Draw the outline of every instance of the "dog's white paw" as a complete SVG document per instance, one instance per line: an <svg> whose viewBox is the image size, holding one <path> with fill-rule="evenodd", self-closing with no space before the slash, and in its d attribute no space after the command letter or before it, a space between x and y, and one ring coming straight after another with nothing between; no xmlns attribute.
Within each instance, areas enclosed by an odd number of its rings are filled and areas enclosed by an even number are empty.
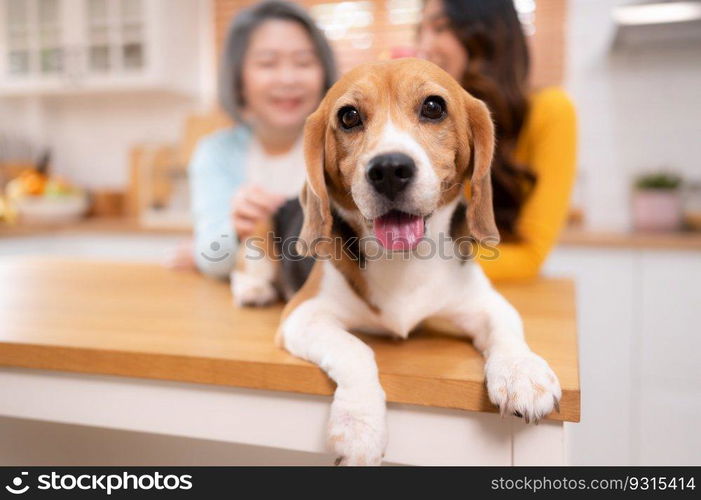
<svg viewBox="0 0 701 500"><path fill-rule="evenodd" d="M518 353L493 353L489 356L485 365L485 377L490 400L500 408L501 415L512 414L523 418L527 424L532 421L537 423L540 419L555 410L559 411L559 401L561 397L561 389L557 377L544 359L530 351Z"/></svg>
<svg viewBox="0 0 701 500"><path fill-rule="evenodd" d="M388 440L384 396L382 396L381 403L369 404L367 400L357 403L336 399L332 405L329 421L329 442L337 456L336 465L361 466L380 465L384 454Z"/></svg>
<svg viewBox="0 0 701 500"><path fill-rule="evenodd" d="M235 304L240 307L245 306L262 306L270 304L274 302L278 299L278 294L276 289L269 281L264 278L250 274L234 271L231 275L231 287Z"/></svg>

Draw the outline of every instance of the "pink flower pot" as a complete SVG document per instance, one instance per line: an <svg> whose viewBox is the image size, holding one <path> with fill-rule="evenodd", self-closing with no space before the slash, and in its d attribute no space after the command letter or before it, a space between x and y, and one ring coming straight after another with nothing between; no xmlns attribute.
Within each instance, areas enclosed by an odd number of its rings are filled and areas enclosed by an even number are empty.
<svg viewBox="0 0 701 500"><path fill-rule="evenodd" d="M633 225L636 230L647 231L671 231L680 229L681 223L681 197L678 189L638 189L633 192L632 205Z"/></svg>

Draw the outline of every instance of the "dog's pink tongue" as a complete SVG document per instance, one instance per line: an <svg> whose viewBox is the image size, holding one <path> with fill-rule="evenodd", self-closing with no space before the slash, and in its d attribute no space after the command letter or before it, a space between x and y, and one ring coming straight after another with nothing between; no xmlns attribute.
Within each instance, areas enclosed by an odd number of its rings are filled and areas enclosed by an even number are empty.
<svg viewBox="0 0 701 500"><path fill-rule="evenodd" d="M374 232L376 237L384 248L394 251L402 251L414 249L418 244L424 235L424 222L422 217L417 216L401 212L393 211L374 220Z"/></svg>

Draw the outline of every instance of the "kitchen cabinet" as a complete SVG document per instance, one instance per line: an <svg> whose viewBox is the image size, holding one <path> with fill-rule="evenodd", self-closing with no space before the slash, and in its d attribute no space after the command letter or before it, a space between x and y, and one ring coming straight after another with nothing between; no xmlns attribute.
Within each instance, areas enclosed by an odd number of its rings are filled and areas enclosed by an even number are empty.
<svg viewBox="0 0 701 500"><path fill-rule="evenodd" d="M632 409L638 439L633 449L634 456L639 456L641 463L701 464L701 440L698 429L701 412L701 254L684 252L644 252L639 257L640 276L638 294L639 315L635 333L639 334L638 360L640 367L635 373L637 377Z"/></svg>
<svg viewBox="0 0 701 500"><path fill-rule="evenodd" d="M185 93L194 92L197 84L197 0L0 0L0 95L65 95L79 92L120 91L155 89Z"/></svg>
<svg viewBox="0 0 701 500"><path fill-rule="evenodd" d="M580 423L566 425L568 464L698 464L701 460L701 438L696 430L701 409L701 334L701 252L693 250L634 248L605 248L561 246L550 257L545 268L548 276L573 276L576 281L582 394L582 414Z"/></svg>

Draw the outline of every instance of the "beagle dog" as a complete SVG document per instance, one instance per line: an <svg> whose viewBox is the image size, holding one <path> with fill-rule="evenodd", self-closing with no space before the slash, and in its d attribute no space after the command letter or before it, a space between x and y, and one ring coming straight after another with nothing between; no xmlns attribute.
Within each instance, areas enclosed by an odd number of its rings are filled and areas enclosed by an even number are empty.
<svg viewBox="0 0 701 500"><path fill-rule="evenodd" d="M307 180L298 202L291 202L244 243L232 276L233 295L239 305L262 305L276 300L280 291L288 299L278 331L278 341L290 353L319 365L337 385L330 412L328 432L330 443L343 465L380 464L387 443L386 404L372 350L351 332L360 331L406 338L424 319L436 317L452 322L485 355L485 376L489 399L504 413L514 414L534 423L557 408L561 393L559 381L547 363L527 346L519 313L493 288L478 264L461 250L464 242L497 244L498 238L492 207L490 168L494 146L493 124L486 104L468 94L451 76L430 62L414 59L365 64L349 72L330 89L316 111L305 121L304 140ZM469 204L463 198L464 182L469 175L471 190ZM279 239L286 232L299 238Z"/></svg>

